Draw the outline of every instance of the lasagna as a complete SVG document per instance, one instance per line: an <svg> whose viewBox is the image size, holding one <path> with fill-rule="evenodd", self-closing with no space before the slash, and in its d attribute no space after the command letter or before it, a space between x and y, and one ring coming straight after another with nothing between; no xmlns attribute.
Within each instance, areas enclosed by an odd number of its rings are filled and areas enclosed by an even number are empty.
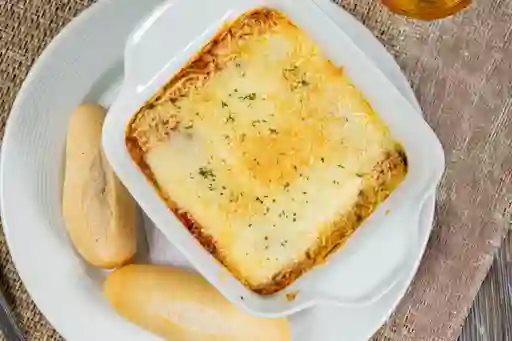
<svg viewBox="0 0 512 341"><path fill-rule="evenodd" d="M251 290L262 295L269 295L282 290L311 268L321 263L344 242L405 177L407 170L406 156L400 144L390 135L390 131L342 69L331 62L311 39L282 13L268 8L261 8L244 14L223 28L156 94L134 115L126 130L126 145L133 159L170 209L201 244Z"/></svg>

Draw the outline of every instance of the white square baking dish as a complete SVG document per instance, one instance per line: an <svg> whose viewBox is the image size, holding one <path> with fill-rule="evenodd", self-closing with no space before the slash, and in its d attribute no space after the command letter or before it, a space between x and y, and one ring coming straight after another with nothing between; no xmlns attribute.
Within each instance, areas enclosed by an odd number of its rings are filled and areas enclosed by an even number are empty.
<svg viewBox="0 0 512 341"><path fill-rule="evenodd" d="M415 217L414 212L419 211L424 198L433 192L441 178L444 167L443 149L434 133L399 92L346 35L310 0L219 0L214 2L206 0L175 0L163 4L133 32L127 43L125 53L125 78L119 95L110 109L104 126L103 147L112 167L142 208L166 236L215 287L236 305L254 314L269 317L284 316L319 303L343 305L363 305L377 299L391 287L400 272L400 264L415 251L415 231L411 229L410 234L394 233L393 225L404 223L402 213L407 211L410 217ZM328 259L326 264L315 267L287 288L271 296L260 296L247 289L207 251L196 240L168 208L131 158L125 144L126 128L135 113L150 98L226 24L248 11L260 7L267 7L281 11L310 36L334 64L341 66L388 126L392 134L404 147L408 162L408 174L403 182L358 229L345 245ZM298 294L295 300L287 300L287 293ZM378 248L385 243L386 248Z"/></svg>

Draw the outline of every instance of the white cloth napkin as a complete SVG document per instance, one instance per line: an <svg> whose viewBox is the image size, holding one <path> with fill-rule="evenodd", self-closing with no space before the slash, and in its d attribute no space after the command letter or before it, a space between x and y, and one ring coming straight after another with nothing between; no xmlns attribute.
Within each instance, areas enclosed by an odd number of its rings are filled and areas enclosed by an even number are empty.
<svg viewBox="0 0 512 341"><path fill-rule="evenodd" d="M181 253L169 242L165 236L143 212L142 217L145 235L145 242L143 248L145 250L147 245L146 256L146 260L148 257L151 264L170 265L189 268L193 269L193 267Z"/></svg>

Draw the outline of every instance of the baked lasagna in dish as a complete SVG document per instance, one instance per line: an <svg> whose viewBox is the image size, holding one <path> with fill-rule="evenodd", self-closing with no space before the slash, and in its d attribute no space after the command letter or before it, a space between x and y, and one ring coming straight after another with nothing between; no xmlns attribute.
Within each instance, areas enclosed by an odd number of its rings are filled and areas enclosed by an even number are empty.
<svg viewBox="0 0 512 341"><path fill-rule="evenodd" d="M251 290L262 295L273 294L288 286L306 271L321 263L344 242L404 178L407 172L406 156L400 144L390 135L390 131L342 69L333 64L307 35L280 12L265 7L244 14L224 28L150 100L135 114L126 130L126 145L132 157L165 202L201 244Z"/></svg>

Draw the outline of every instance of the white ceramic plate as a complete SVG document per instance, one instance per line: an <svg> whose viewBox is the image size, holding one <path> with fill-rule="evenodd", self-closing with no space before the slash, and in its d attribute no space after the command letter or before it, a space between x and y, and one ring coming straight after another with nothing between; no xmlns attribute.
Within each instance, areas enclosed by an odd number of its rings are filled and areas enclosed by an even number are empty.
<svg viewBox="0 0 512 341"><path fill-rule="evenodd" d="M68 240L61 216L60 208L63 153L68 116L75 107L84 100L95 100L107 105L112 101L122 76L122 54L125 39L139 20L146 15L161 0L129 1L118 0L108 1L104 0L94 5L71 24L56 38L34 66L23 86L14 105L8 124L2 149L0 184L0 196L4 229L12 256L22 279L37 305L49 320L68 341L117 340L152 341L158 338L123 320L109 306L100 293L104 273L88 266L77 255ZM311 340L355 341L368 339L389 315L407 288L418 265L431 229L434 195L428 198L418 221L407 221L408 228L418 228L417 256L404 266L404 271L393 287L380 299L365 307L351 308L317 307L292 317L294 341ZM366 29L346 13L326 0L316 0L329 14L359 45L376 63L401 92L417 107L417 103L405 79L392 59Z"/></svg>

